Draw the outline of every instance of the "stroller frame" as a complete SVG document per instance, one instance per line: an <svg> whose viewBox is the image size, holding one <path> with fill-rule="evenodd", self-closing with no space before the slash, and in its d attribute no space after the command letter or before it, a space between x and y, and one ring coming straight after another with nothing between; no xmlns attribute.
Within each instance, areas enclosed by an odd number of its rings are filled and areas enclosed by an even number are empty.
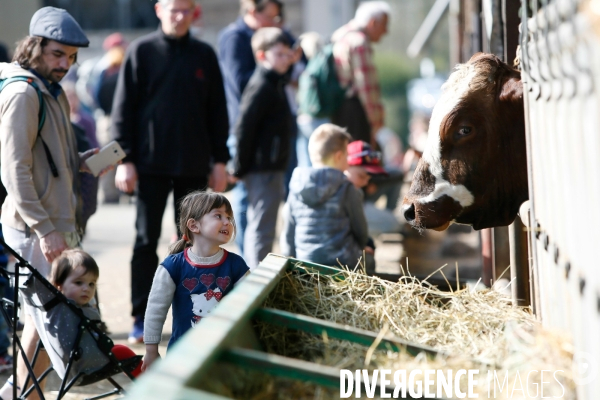
<svg viewBox="0 0 600 400"><path fill-rule="evenodd" d="M0 274L8 279L10 275L14 275L14 297L12 301L6 298L0 300L0 312L12 331L13 371L13 399L25 400L34 389L42 400L46 400L40 384L54 368L51 364L39 377L35 377L34 369L39 353L43 348L43 343L39 339L31 363L27 358L16 330L16 323L18 319L18 310L19 276L32 276L45 286L55 297L42 307L49 309L62 302L68 305L69 309L79 317L79 324L75 341L70 354L56 400L60 400L74 386L83 386L104 380L110 382L115 388L110 391L85 400L95 400L119 394L126 394L125 390L111 377L121 372L125 373L130 379L134 379L132 372L139 363L142 357L138 356L119 361L112 352L113 342L101 329L98 324L86 317L81 309L67 300L65 296L56 288L33 266L0 238L0 245L16 259L15 272L9 272L4 269L0 269ZM87 374L81 372L69 380L69 374L74 364L82 355L79 346L85 329L95 332L92 336L98 347L111 362L93 373ZM21 395L17 397L17 350L20 354L29 374L24 384ZM31 275L19 273L21 267L29 270ZM8 313L12 306L12 316ZM32 384L28 386L31 378Z"/></svg>

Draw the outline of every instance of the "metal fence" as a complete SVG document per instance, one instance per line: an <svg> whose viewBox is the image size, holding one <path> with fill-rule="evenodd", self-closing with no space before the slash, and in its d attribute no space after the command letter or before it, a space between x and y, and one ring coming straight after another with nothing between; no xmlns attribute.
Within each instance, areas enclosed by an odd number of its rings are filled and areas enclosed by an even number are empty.
<svg viewBox="0 0 600 400"><path fill-rule="evenodd" d="M579 368L578 399L595 399L600 389L600 216L600 1L557 0L528 3L528 15L524 14L521 29L521 61L523 76L527 131L529 188L531 205L530 243L536 310L545 326L560 329L572 337L575 348L575 365Z"/></svg>

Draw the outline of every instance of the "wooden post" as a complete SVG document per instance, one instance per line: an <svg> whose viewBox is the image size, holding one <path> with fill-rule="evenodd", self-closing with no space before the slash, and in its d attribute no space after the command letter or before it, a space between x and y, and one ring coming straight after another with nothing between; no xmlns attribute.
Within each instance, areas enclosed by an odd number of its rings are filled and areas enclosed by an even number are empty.
<svg viewBox="0 0 600 400"><path fill-rule="evenodd" d="M494 246L493 257L494 262L493 275L494 283L501 278L509 280L511 279L510 271L507 271L510 265L510 252L508 228L505 226L493 228L493 242Z"/></svg>
<svg viewBox="0 0 600 400"><path fill-rule="evenodd" d="M511 277L512 283L511 287L512 291L513 305L528 306L531 304L530 297L529 264L527 234L521 218L517 217L513 223L509 227L510 255Z"/></svg>
<svg viewBox="0 0 600 400"><path fill-rule="evenodd" d="M482 247L482 283L487 286L490 286L491 282L493 279L494 259L493 254L493 236L491 227L480 231Z"/></svg>

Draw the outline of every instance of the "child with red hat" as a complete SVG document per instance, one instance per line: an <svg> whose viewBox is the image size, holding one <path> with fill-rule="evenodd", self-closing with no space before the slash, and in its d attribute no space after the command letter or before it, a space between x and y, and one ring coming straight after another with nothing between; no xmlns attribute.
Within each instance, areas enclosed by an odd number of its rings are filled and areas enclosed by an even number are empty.
<svg viewBox="0 0 600 400"><path fill-rule="evenodd" d="M346 178L358 189L363 189L367 195L371 194L377 190L376 186L370 183L371 176L388 176L388 174L382 166L382 156L381 152L373 150L369 143L362 141L355 141L348 144L348 168L345 172ZM375 265L374 256L375 246L373 238L369 237L365 251L366 257L367 274L372 276L375 272ZM365 214L370 227L369 214L365 208Z"/></svg>
<svg viewBox="0 0 600 400"><path fill-rule="evenodd" d="M366 188L372 175L388 175L387 173L381 164L381 152L374 151L369 144L363 141L355 141L348 144L348 164L349 166L346 172L346 175L351 182L358 188Z"/></svg>
<svg viewBox="0 0 600 400"><path fill-rule="evenodd" d="M362 189L365 195L364 210L367 220L370 234L374 235L385 232L399 232L401 227L391 209L387 207L382 209L375 206L374 201L382 194L386 195L388 202L395 204L397 200L394 196L393 192L394 188L390 185L398 185L403 176L392 173L391 175L382 167L382 152L374 151L368 143L361 141L354 141L348 145L348 162L349 166L346 172L346 176L358 189Z"/></svg>

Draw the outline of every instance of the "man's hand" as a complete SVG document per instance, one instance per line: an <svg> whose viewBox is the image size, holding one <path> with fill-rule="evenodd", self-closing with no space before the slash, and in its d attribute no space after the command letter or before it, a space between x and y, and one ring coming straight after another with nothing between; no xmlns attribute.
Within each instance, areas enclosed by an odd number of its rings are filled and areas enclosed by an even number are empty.
<svg viewBox="0 0 600 400"><path fill-rule="evenodd" d="M138 177L137 172L135 165L131 162L126 162L128 163L121 164L117 166L115 177L115 186L121 191L125 193L130 194L134 192Z"/></svg>
<svg viewBox="0 0 600 400"><path fill-rule="evenodd" d="M80 162L79 171L82 172L92 173L87 164L85 161L92 156L98 153L99 152L99 148L95 148L86 151L82 153L79 153L80 158ZM114 169L114 165L110 165L102 170L98 175L98 176L102 176L108 172Z"/></svg>
<svg viewBox="0 0 600 400"><path fill-rule="evenodd" d="M82 153L79 153L79 171L82 172L86 172L91 173L91 172L85 161L89 158L95 154L99 153L99 148L95 148L86 151Z"/></svg>
<svg viewBox="0 0 600 400"><path fill-rule="evenodd" d="M52 231L40 239L40 245L42 252L49 263L50 263L61 254L64 250L68 248L64 236L60 233L56 231Z"/></svg>
<svg viewBox="0 0 600 400"><path fill-rule="evenodd" d="M86 172L91 174L92 172L85 161L92 156L100 151L100 149L96 147L96 148L85 151L83 153L79 153L79 172ZM101 176L114 169L115 169L114 165L110 165L103 169L97 176ZM119 160L119 164L121 163Z"/></svg>
<svg viewBox="0 0 600 400"><path fill-rule="evenodd" d="M358 189L360 189L368 185L371 177L364 167L360 166L349 166L347 170L344 173L349 181Z"/></svg>
<svg viewBox="0 0 600 400"><path fill-rule="evenodd" d="M227 185L227 175L225 165L224 163L215 163L211 172L209 180L209 186L216 192L222 192L226 189Z"/></svg>
<svg viewBox="0 0 600 400"><path fill-rule="evenodd" d="M158 351L158 344L147 344L146 347L146 353L143 358L142 362L141 371L145 372L147 368L149 368L153 362L160 358L160 355Z"/></svg>

